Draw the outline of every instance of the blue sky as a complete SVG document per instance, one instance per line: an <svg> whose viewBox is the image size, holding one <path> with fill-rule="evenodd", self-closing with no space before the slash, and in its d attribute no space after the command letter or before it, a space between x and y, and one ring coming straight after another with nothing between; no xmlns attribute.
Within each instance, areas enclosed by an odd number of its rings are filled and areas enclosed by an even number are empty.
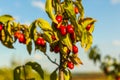
<svg viewBox="0 0 120 80"><path fill-rule="evenodd" d="M118 58L118 57L120 54L120 15L120 0L83 0L83 4L85 11L85 16L88 17L92 17L96 19L97 21L95 24L95 30L93 33L94 38L93 45L93 46L97 44L100 49L101 53L103 56L109 54L113 56ZM30 23L36 19L40 17L45 19L49 21L49 19L44 10L44 4L45 0L0 0L0 15L6 14L10 14L11 15L15 18L17 22L29 24ZM24 60L28 60L33 59L31 60L36 60L42 64L44 68L49 69L48 66L52 66L52 70L54 67L55 69L54 64L50 63L47 59L42 53L36 52L36 54L34 54L35 51L33 49L33 54L30 57L28 54L23 44L16 44L18 43L14 44L14 45L16 49L12 50L5 47L0 44L0 66L9 66L10 64L10 60L14 57L12 57L13 55L16 60L16 61L20 61L20 65L24 63ZM88 59L86 53L84 53L83 49L80 48L79 51L79 56L83 62L85 64L79 67L77 67L72 71L74 72L90 71L94 71L99 70L99 67L94 65L93 62ZM58 55L53 55L51 52L50 55L54 60L54 57L58 58ZM79 46L80 46L80 44L76 44ZM48 52L49 54L49 51ZM49 65L46 65L47 64Z"/></svg>

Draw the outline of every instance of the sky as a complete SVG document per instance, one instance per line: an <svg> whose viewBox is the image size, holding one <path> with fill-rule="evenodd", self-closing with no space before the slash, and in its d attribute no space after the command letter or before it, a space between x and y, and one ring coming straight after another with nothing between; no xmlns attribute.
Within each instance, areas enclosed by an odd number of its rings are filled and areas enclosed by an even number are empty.
<svg viewBox="0 0 120 80"><path fill-rule="evenodd" d="M92 17L98 21L95 24L95 29L93 33L93 38L94 38L92 46L97 45L99 48L102 56L104 56L108 54L114 57L119 58L120 54L120 13L120 0L82 0L85 12L85 17ZM13 16L16 20L16 22L25 23L25 24L29 24L33 21L38 18L43 18L49 21L51 21L50 20L44 10L44 8L45 0L0 0L0 15L7 14L9 14ZM33 49L32 54L33 55L29 55L27 51L25 46L22 44L18 44L18 42L14 44L15 48L16 49L9 49L0 44L0 67L5 66L10 66L10 63L11 59L14 59L20 63L20 65L24 64L26 61L33 60L38 62L43 65L41 66L43 67L49 71L52 71L56 66L49 61L42 53L38 51L36 53ZM79 48L79 56L81 59L83 63L83 65L78 66L73 70L71 71L76 72L93 72L100 71L99 67L99 63L98 65L95 65L92 61L88 59L88 54L84 52L85 51L81 48L79 43L77 43L77 45ZM59 56L58 54L50 53L49 50L47 52L53 60L56 58L60 57ZM37 54L34 54L35 53Z"/></svg>

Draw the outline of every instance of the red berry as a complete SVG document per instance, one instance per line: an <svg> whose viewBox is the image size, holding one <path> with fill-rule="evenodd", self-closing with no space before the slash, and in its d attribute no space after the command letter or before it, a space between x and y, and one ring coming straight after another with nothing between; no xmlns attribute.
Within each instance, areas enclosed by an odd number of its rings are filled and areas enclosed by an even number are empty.
<svg viewBox="0 0 120 80"><path fill-rule="evenodd" d="M14 33L14 37L17 38L19 38L19 35L22 34L18 31Z"/></svg>
<svg viewBox="0 0 120 80"><path fill-rule="evenodd" d="M3 24L0 24L0 32L3 28Z"/></svg>
<svg viewBox="0 0 120 80"><path fill-rule="evenodd" d="M77 7L74 7L74 11L77 15L79 12L79 11Z"/></svg>
<svg viewBox="0 0 120 80"><path fill-rule="evenodd" d="M61 15L57 15L56 18L56 19L58 22L59 24L62 20L62 16Z"/></svg>
<svg viewBox="0 0 120 80"><path fill-rule="evenodd" d="M24 43L25 45L26 41L25 37L23 33L21 33L20 32L19 37L18 39L20 43Z"/></svg>
<svg viewBox="0 0 120 80"><path fill-rule="evenodd" d="M45 44L46 44L44 39L42 37L39 37L38 39L37 37L36 44L40 46L45 46Z"/></svg>
<svg viewBox="0 0 120 80"><path fill-rule="evenodd" d="M54 52L56 53L60 52L60 49L58 45L57 44L54 48Z"/></svg>
<svg viewBox="0 0 120 80"><path fill-rule="evenodd" d="M56 40L56 39L55 35L53 35L51 36L52 40Z"/></svg>
<svg viewBox="0 0 120 80"><path fill-rule="evenodd" d="M72 25L67 25L67 32L71 34L74 33L74 29L73 29Z"/></svg>
<svg viewBox="0 0 120 80"><path fill-rule="evenodd" d="M77 54L78 52L78 47L75 45L73 45L72 48L74 54Z"/></svg>
<svg viewBox="0 0 120 80"><path fill-rule="evenodd" d="M62 36L65 36L67 34L66 27L61 25L60 28L60 32Z"/></svg>
<svg viewBox="0 0 120 80"><path fill-rule="evenodd" d="M91 25L89 23L86 28L86 29L88 32L91 27Z"/></svg>
<svg viewBox="0 0 120 80"><path fill-rule="evenodd" d="M68 68L73 69L74 68L74 64L70 61L69 60L67 64Z"/></svg>

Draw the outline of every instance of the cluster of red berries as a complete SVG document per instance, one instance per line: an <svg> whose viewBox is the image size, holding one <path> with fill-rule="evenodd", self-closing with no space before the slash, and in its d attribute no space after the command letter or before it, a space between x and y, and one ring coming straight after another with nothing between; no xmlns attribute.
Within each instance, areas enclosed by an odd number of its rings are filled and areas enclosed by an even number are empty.
<svg viewBox="0 0 120 80"><path fill-rule="evenodd" d="M70 24L66 25L68 26L60 25L59 29L58 27L56 27L60 32L62 36L65 36L68 32L70 35L71 40L75 40L75 36L74 27ZM68 61L67 63L67 67L71 69L75 68L74 67L74 63L72 61ZM78 52L78 47L75 45L73 45L72 48L72 52L75 54L79 53ZM57 15L56 18L57 22L60 23L62 22L63 18L61 15ZM60 49L58 45L54 47L54 52L56 52L56 53L60 51ZM77 15L78 11L78 10L75 6L75 12ZM68 48L68 53L70 53L70 51Z"/></svg>
<svg viewBox="0 0 120 80"><path fill-rule="evenodd" d="M75 36L74 27L70 24L66 25L68 26L61 25L58 27L57 25L56 27L60 32L61 35L64 36L68 33L70 34L70 37L73 42L75 40ZM58 22L58 23L62 22L63 18L61 15L58 15L57 14L56 19Z"/></svg>
<svg viewBox="0 0 120 80"><path fill-rule="evenodd" d="M14 37L19 40L20 43L26 44L26 42L25 35L19 31L17 31L14 33Z"/></svg>

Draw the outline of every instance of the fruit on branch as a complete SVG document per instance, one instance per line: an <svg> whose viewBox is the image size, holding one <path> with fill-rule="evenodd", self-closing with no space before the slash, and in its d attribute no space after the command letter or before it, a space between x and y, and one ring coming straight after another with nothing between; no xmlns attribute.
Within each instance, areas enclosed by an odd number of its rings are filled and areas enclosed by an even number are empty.
<svg viewBox="0 0 120 80"><path fill-rule="evenodd" d="M67 29L66 27L67 31L67 33L73 34L74 33L74 29L73 29L72 25L68 24L70 25L67 25Z"/></svg>
<svg viewBox="0 0 120 80"><path fill-rule="evenodd" d="M69 69L73 69L74 67L74 66L73 62L69 61L68 60L67 66Z"/></svg>
<svg viewBox="0 0 120 80"><path fill-rule="evenodd" d="M46 44L45 40L41 37L38 37L36 41L36 44L39 46L45 46Z"/></svg>
<svg viewBox="0 0 120 80"><path fill-rule="evenodd" d="M26 42L25 35L22 33L21 33L17 36L20 36L18 38L19 42L25 44Z"/></svg>
<svg viewBox="0 0 120 80"><path fill-rule="evenodd" d="M76 54L78 53L78 47L75 45L73 45L72 48L73 53Z"/></svg>
<svg viewBox="0 0 120 80"><path fill-rule="evenodd" d="M59 29L62 36L65 36L67 33L66 27L62 25L61 25Z"/></svg>
<svg viewBox="0 0 120 80"><path fill-rule="evenodd" d="M0 30L1 32L3 28L3 24L1 23L0 23Z"/></svg>
<svg viewBox="0 0 120 80"><path fill-rule="evenodd" d="M56 53L60 52L60 48L57 44L54 48L54 52Z"/></svg>
<svg viewBox="0 0 120 80"><path fill-rule="evenodd" d="M56 19L58 23L62 22L62 17L63 19L62 15L58 15L57 14Z"/></svg>
<svg viewBox="0 0 120 80"><path fill-rule="evenodd" d="M75 5L74 10L74 11L77 15L79 12L79 11L77 7Z"/></svg>
<svg viewBox="0 0 120 80"><path fill-rule="evenodd" d="M89 31L91 27L91 25L89 23L86 28L87 31Z"/></svg>

